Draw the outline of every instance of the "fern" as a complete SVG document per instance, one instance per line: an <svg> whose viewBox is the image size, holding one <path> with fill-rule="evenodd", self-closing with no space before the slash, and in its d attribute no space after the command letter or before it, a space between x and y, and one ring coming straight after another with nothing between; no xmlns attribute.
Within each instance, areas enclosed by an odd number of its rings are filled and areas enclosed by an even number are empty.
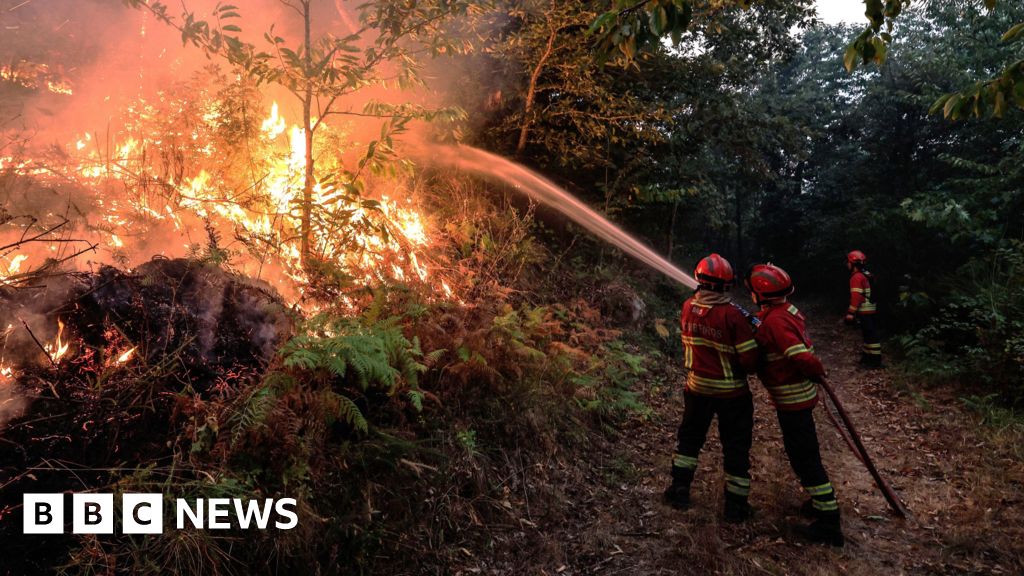
<svg viewBox="0 0 1024 576"><path fill-rule="evenodd" d="M274 387L266 384L255 388L246 398L243 405L233 413L229 420L232 424L232 446L236 445L245 433L256 428L264 423L274 404L277 396Z"/></svg>
<svg viewBox="0 0 1024 576"><path fill-rule="evenodd" d="M282 365L294 374L297 380L329 386L322 398L330 418L345 422L357 431L367 432L368 422L351 397L347 396L345 390L381 390L391 396L401 387L408 387L404 395L416 411L422 411L424 395L418 388L419 376L428 369L423 361L434 363L444 353L443 349L424 356L419 340L406 338L396 318L373 322L368 325L355 319L324 315L319 315L307 321L300 332L281 349Z"/></svg>
<svg viewBox="0 0 1024 576"><path fill-rule="evenodd" d="M325 391L325 403L334 407L332 416L341 421L345 422L355 430L362 433L368 433L368 423L362 412L352 399L332 391Z"/></svg>

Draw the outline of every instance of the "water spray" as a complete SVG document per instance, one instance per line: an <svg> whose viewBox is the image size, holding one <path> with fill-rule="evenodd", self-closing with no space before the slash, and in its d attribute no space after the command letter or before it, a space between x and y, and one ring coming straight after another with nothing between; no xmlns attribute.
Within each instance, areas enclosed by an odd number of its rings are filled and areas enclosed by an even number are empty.
<svg viewBox="0 0 1024 576"><path fill-rule="evenodd" d="M437 146L431 148L431 162L453 166L509 184L538 201L557 210L601 238L618 247L628 254L672 279L692 289L697 289L698 283L694 278L680 269L557 185L525 167L494 154L469 146ZM845 430L836 423L841 432L848 432L854 453L867 468L896 515L903 518L907 517L908 513L896 494L880 474L870 457L852 421L838 397L827 382L822 382L821 386L841 417ZM734 301L733 304L755 327L761 323L758 318Z"/></svg>
<svg viewBox="0 0 1024 576"><path fill-rule="evenodd" d="M698 285L696 280L629 234L603 217L580 200L549 180L522 166L499 156L470 146L432 146L430 162L453 166L510 184L534 199L556 210L604 240L616 246L636 259L689 288L696 289Z"/></svg>

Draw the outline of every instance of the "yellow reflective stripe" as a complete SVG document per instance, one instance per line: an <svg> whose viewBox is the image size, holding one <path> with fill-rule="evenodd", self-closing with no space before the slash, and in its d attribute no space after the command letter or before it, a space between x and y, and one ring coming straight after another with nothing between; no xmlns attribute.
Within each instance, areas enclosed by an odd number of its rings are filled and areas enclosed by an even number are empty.
<svg viewBox="0 0 1024 576"><path fill-rule="evenodd" d="M709 396L714 396L727 394L741 390L747 387L747 383L745 379L732 379L728 380L707 378L696 375L692 370L687 377L687 389L693 392Z"/></svg>
<svg viewBox="0 0 1024 576"><path fill-rule="evenodd" d="M798 313L798 309L794 305L790 305L787 309L787 310L790 314L795 315Z"/></svg>
<svg viewBox="0 0 1024 576"><path fill-rule="evenodd" d="M838 510L838 504L836 500L821 501L814 499L812 501L814 509L825 512L835 511Z"/></svg>
<svg viewBox="0 0 1024 576"><path fill-rule="evenodd" d="M778 386L772 386L767 388L776 404L788 405L793 404L799 404L810 400L816 397L816 386L808 380L800 383Z"/></svg>
<svg viewBox="0 0 1024 576"><path fill-rule="evenodd" d="M721 352L732 353L736 353L736 347L716 342L698 337L692 337L683 335L682 340L684 345L695 346L703 346L715 349Z"/></svg>
<svg viewBox="0 0 1024 576"><path fill-rule="evenodd" d="M719 394L731 392L734 390L741 389L746 386L746 380L717 380L713 378L705 378L698 376L691 371L689 376L686 379L686 386L695 392L705 394Z"/></svg>
<svg viewBox="0 0 1024 576"><path fill-rule="evenodd" d="M751 479L749 478L740 477L726 474L726 480L727 482L735 484L739 486L748 487L751 485Z"/></svg>
<svg viewBox="0 0 1024 576"><path fill-rule="evenodd" d="M781 360L785 359L783 358L785 357L781 355L776 353L767 353L765 357L768 362L773 362Z"/></svg>
<svg viewBox="0 0 1024 576"><path fill-rule="evenodd" d="M739 496L749 496L750 492L750 488L737 486L728 482L726 485L726 491L730 493L735 494Z"/></svg>
<svg viewBox="0 0 1024 576"><path fill-rule="evenodd" d="M826 495L833 492L833 488L830 482L823 483L825 484L814 486L804 486L804 490L811 496L821 496Z"/></svg>
<svg viewBox="0 0 1024 576"><path fill-rule="evenodd" d="M865 293L865 290L861 288L852 288L849 290L853 293Z"/></svg>
<svg viewBox="0 0 1024 576"><path fill-rule="evenodd" d="M697 458L683 455L678 453L673 453L672 466L679 468L695 469L697 465Z"/></svg>
<svg viewBox="0 0 1024 576"><path fill-rule="evenodd" d="M787 357L791 357L800 353L809 352L809 350L806 345L801 343L801 344L794 345L786 349L783 354Z"/></svg>
<svg viewBox="0 0 1024 576"><path fill-rule="evenodd" d="M732 364L730 356L723 352L719 352L720 363L722 368L723 375L725 379L735 380L734 375L732 369Z"/></svg>
<svg viewBox="0 0 1024 576"><path fill-rule="evenodd" d="M733 387L746 385L746 379L717 379L700 376L691 371L688 376L688 380L691 380L696 383L703 385L721 387Z"/></svg>
<svg viewBox="0 0 1024 576"><path fill-rule="evenodd" d="M684 346L684 365L688 370L692 369L693 361L693 351L692 346Z"/></svg>
<svg viewBox="0 0 1024 576"><path fill-rule="evenodd" d="M859 310L862 311L875 311L876 309L876 304L872 303L866 301L860 305Z"/></svg>
<svg viewBox="0 0 1024 576"><path fill-rule="evenodd" d="M753 338L747 341L736 345L735 350L740 353L745 352L756 349L757 345L756 341Z"/></svg>

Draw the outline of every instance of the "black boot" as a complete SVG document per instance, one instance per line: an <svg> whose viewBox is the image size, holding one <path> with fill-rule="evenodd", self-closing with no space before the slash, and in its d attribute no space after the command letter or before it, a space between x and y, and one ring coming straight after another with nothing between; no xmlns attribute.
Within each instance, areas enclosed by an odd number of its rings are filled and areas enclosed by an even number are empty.
<svg viewBox="0 0 1024 576"><path fill-rule="evenodd" d="M725 499L724 510L724 518L727 522L734 523L743 522L753 517L755 511L750 505L746 498L742 498L727 494Z"/></svg>
<svg viewBox="0 0 1024 576"><path fill-rule="evenodd" d="M872 369L878 369L882 368L882 357L878 354L867 354L865 353L861 355L860 364L863 368Z"/></svg>
<svg viewBox="0 0 1024 576"><path fill-rule="evenodd" d="M844 546L845 539L841 530L840 519L839 514L819 514L818 518L808 525L798 525L794 527L794 531L800 536L811 542L820 543L838 547Z"/></svg>
<svg viewBox="0 0 1024 576"><path fill-rule="evenodd" d="M671 469L672 484L664 491L663 495L665 502L674 508L680 510L684 510L690 507L690 487L696 470L673 465Z"/></svg>
<svg viewBox="0 0 1024 576"><path fill-rule="evenodd" d="M664 501L672 507L678 510L685 510L689 508L690 504L690 488L689 484L685 484L674 480L672 484L664 491L663 495Z"/></svg>

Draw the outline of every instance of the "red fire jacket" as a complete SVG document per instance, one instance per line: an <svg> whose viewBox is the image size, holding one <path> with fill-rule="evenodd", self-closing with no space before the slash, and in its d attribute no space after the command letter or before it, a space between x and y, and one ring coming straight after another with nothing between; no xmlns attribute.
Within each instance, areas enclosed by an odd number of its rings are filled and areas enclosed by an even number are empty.
<svg viewBox="0 0 1024 576"><path fill-rule="evenodd" d="M817 401L817 387L815 383L823 379L825 372L823 365L813 353L812 343L806 332L804 317L795 306L787 302L764 306L757 316L762 320L755 337L761 352L761 357L757 373L770 395L777 410L799 410L813 407Z"/></svg>
<svg viewBox="0 0 1024 576"><path fill-rule="evenodd" d="M870 280L861 270L855 270L850 278L850 304L847 313L852 315L857 314L863 315L874 314L877 308L872 300Z"/></svg>
<svg viewBox="0 0 1024 576"><path fill-rule="evenodd" d="M751 324L724 296L712 293L707 294L699 292L697 296L690 298L683 304L681 318L682 339L685 353L685 365L689 372L686 386L690 392L701 395L720 397L736 397L748 392L747 374L755 372L757 365L757 348Z"/></svg>

